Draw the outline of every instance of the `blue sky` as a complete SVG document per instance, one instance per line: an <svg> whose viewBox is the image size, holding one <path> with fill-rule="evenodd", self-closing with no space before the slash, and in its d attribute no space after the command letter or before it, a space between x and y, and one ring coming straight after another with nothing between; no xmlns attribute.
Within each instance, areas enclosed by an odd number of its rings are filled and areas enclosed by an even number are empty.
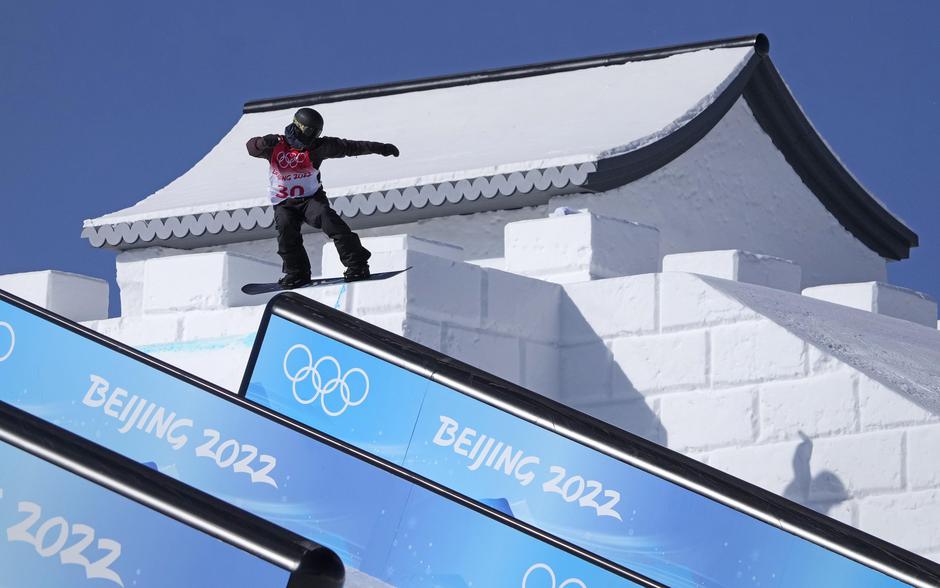
<svg viewBox="0 0 940 588"><path fill-rule="evenodd" d="M227 2L4 2L0 8L0 247L0 274L53 268L112 279L112 314L117 310L112 251L94 249L79 236L82 220L129 206L175 179L202 157L235 123L246 100L765 32L770 37L772 58L817 129L861 182L920 235L921 245L908 260L888 266L892 282L940 296L940 243L937 158L940 153L940 2L929 0L891 2L791 0L787 2L628 0L457 1Z"/></svg>

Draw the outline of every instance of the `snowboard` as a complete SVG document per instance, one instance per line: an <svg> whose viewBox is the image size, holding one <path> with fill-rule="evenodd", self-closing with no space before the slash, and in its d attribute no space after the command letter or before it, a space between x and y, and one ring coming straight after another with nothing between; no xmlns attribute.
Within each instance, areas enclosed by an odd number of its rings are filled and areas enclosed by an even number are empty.
<svg viewBox="0 0 940 588"><path fill-rule="evenodd" d="M320 278L316 278L307 283L296 288L305 288L357 282L384 280L393 277L406 271L411 268L409 267L402 270L374 273L367 279L348 282L342 277ZM242 292L249 295L269 293L290 290L283 287L276 282L269 283L250 283L241 287Z"/></svg>

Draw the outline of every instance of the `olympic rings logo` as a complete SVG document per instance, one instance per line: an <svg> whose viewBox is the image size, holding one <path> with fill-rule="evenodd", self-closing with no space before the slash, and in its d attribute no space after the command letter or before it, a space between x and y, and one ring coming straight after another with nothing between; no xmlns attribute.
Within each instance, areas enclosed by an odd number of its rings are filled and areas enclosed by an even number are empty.
<svg viewBox="0 0 940 588"><path fill-rule="evenodd" d="M307 162L308 156L306 152L280 152L277 157L278 166L281 168L286 168L295 169L299 166Z"/></svg>
<svg viewBox="0 0 940 588"><path fill-rule="evenodd" d="M361 368L351 368L344 373L337 359L330 356L324 356L314 362L311 351L304 344L295 344L284 354L283 369L286 376L292 383L292 392L295 399L300 404L307 405L319 400L324 413L332 417L342 415L348 408L358 406L364 402L369 392L370 383L367 375ZM307 358L306 365L292 373L288 367L288 361L296 350ZM305 396L298 390L298 384L304 381L308 376L313 389L313 395ZM330 408L327 397L337 391L343 407L337 409ZM360 379L362 382L357 399L353 399L350 383ZM333 406L338 403L334 399Z"/></svg>
<svg viewBox="0 0 940 588"><path fill-rule="evenodd" d="M15 333L13 328L9 323L0 321L0 329L4 329L9 332L10 338L10 342L8 351L4 354L0 356L0 363L6 360L12 355L15 345Z"/></svg>
<svg viewBox="0 0 940 588"><path fill-rule="evenodd" d="M538 563L531 566L526 572L522 580L522 588L536 588L528 586L528 581L531 575L537 571L542 570L547 574L551 581L550 588L565 588L569 586L576 586L580 588L587 588L585 584L582 580L575 578L571 578L564 580L561 584L557 584L557 579L554 570L548 565L544 563Z"/></svg>

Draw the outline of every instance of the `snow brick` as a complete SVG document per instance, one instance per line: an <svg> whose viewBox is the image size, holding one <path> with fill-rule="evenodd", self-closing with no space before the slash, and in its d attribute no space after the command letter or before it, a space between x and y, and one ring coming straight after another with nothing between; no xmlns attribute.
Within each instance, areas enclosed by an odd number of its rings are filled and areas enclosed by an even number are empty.
<svg viewBox="0 0 940 588"><path fill-rule="evenodd" d="M659 250L659 232L656 228L620 219L596 215L585 211L581 213L508 223L505 228L505 255L507 271L558 283L571 283L603 278L658 272L660 263Z"/></svg>
<svg viewBox="0 0 940 588"><path fill-rule="evenodd" d="M937 303L927 294L881 282L863 282L859 283L835 284L812 287L803 290L803 295L814 298L912 322L933 328L937 327Z"/></svg>
<svg viewBox="0 0 940 588"><path fill-rule="evenodd" d="M739 250L722 250L718 251L704 251L666 255L663 259L663 272L687 272L754 284L797 293L801 290L802 271L799 265L786 259Z"/></svg>
<svg viewBox="0 0 940 588"><path fill-rule="evenodd" d="M276 280L280 276L279 266L229 252L212 252L147 259L144 269L143 309L147 312L163 312L259 305L259 297L243 294L240 289L242 285L251 282L264 282Z"/></svg>
<svg viewBox="0 0 940 588"><path fill-rule="evenodd" d="M75 321L90 321L108 318L109 296L109 286L107 282L100 279L82 275L57 271L43 271L0 275L0 288L48 310Z"/></svg>

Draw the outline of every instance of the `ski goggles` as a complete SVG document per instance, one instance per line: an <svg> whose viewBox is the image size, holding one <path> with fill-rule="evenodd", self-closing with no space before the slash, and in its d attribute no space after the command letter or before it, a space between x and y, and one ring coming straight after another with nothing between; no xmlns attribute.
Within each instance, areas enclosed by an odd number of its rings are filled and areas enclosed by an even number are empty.
<svg viewBox="0 0 940 588"><path fill-rule="evenodd" d="M302 135L307 136L316 136L316 131L313 127L309 127L304 125L294 118L292 122Z"/></svg>

